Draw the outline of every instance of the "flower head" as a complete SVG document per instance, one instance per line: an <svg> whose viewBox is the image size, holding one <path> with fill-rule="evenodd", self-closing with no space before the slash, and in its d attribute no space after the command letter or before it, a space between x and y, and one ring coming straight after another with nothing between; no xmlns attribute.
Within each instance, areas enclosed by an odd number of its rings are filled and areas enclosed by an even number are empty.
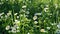
<svg viewBox="0 0 60 34"><path fill-rule="evenodd" d="M45 29L41 29L40 32L46 32Z"/></svg>
<svg viewBox="0 0 60 34"><path fill-rule="evenodd" d="M9 30L10 28L9 24L7 27L6 25L6 30Z"/></svg>
<svg viewBox="0 0 60 34"><path fill-rule="evenodd" d="M35 16L34 15L33 20L36 20L37 18L37 16Z"/></svg>

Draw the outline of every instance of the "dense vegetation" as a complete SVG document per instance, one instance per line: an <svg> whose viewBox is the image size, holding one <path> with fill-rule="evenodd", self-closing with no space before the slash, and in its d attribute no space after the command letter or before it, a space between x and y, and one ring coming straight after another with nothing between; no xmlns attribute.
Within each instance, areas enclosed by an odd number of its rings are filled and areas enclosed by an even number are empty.
<svg viewBox="0 0 60 34"><path fill-rule="evenodd" d="M0 34L60 34L60 0L0 0Z"/></svg>

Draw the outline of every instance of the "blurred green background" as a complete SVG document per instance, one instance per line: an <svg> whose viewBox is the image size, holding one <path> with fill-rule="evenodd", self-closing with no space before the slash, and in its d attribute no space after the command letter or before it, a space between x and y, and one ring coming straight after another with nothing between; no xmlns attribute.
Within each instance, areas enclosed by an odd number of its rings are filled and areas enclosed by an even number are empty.
<svg viewBox="0 0 60 34"><path fill-rule="evenodd" d="M0 34L60 34L60 0L0 0Z"/></svg>

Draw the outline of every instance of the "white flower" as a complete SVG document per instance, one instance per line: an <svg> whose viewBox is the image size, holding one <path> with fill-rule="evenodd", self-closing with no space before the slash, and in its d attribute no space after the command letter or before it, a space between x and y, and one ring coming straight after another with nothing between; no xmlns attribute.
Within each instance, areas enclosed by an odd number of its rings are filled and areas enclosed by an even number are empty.
<svg viewBox="0 0 60 34"><path fill-rule="evenodd" d="M10 28L9 24L7 27L6 25L6 30L9 30Z"/></svg>
<svg viewBox="0 0 60 34"><path fill-rule="evenodd" d="M20 23L20 21L19 20L15 20L14 24L19 25Z"/></svg>
<svg viewBox="0 0 60 34"><path fill-rule="evenodd" d="M33 20L36 20L37 18L37 16L35 16L34 15Z"/></svg>
<svg viewBox="0 0 60 34"><path fill-rule="evenodd" d="M19 18L19 16L16 17Z"/></svg>
<svg viewBox="0 0 60 34"><path fill-rule="evenodd" d="M11 31L12 33L16 33L16 28L15 27L11 27L12 30Z"/></svg>
<svg viewBox="0 0 60 34"><path fill-rule="evenodd" d="M16 30L12 29L11 31L12 33L16 33Z"/></svg>
<svg viewBox="0 0 60 34"><path fill-rule="evenodd" d="M33 22L36 24L39 22L35 21Z"/></svg>
<svg viewBox="0 0 60 34"><path fill-rule="evenodd" d="M35 15L41 15L41 13L35 13Z"/></svg>
<svg viewBox="0 0 60 34"><path fill-rule="evenodd" d="M7 13L8 16L12 14L11 13Z"/></svg>
<svg viewBox="0 0 60 34"><path fill-rule="evenodd" d="M25 5L23 6L22 7L22 8L26 8L26 5Z"/></svg>
<svg viewBox="0 0 60 34"><path fill-rule="evenodd" d="M41 29L40 32L46 32L45 29Z"/></svg>
<svg viewBox="0 0 60 34"><path fill-rule="evenodd" d="M47 27L48 30L50 30L50 27Z"/></svg>
<svg viewBox="0 0 60 34"><path fill-rule="evenodd" d="M44 8L44 11L47 12L49 11L46 11L50 8Z"/></svg>
<svg viewBox="0 0 60 34"><path fill-rule="evenodd" d="M29 32L26 34L31 34Z"/></svg>

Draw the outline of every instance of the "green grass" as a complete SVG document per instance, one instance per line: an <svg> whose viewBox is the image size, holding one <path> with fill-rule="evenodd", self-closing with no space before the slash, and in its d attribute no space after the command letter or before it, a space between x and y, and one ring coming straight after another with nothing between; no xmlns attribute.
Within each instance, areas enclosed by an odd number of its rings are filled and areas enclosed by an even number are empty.
<svg viewBox="0 0 60 34"><path fill-rule="evenodd" d="M59 34L60 32L60 1L58 0L0 0L0 34Z"/></svg>

